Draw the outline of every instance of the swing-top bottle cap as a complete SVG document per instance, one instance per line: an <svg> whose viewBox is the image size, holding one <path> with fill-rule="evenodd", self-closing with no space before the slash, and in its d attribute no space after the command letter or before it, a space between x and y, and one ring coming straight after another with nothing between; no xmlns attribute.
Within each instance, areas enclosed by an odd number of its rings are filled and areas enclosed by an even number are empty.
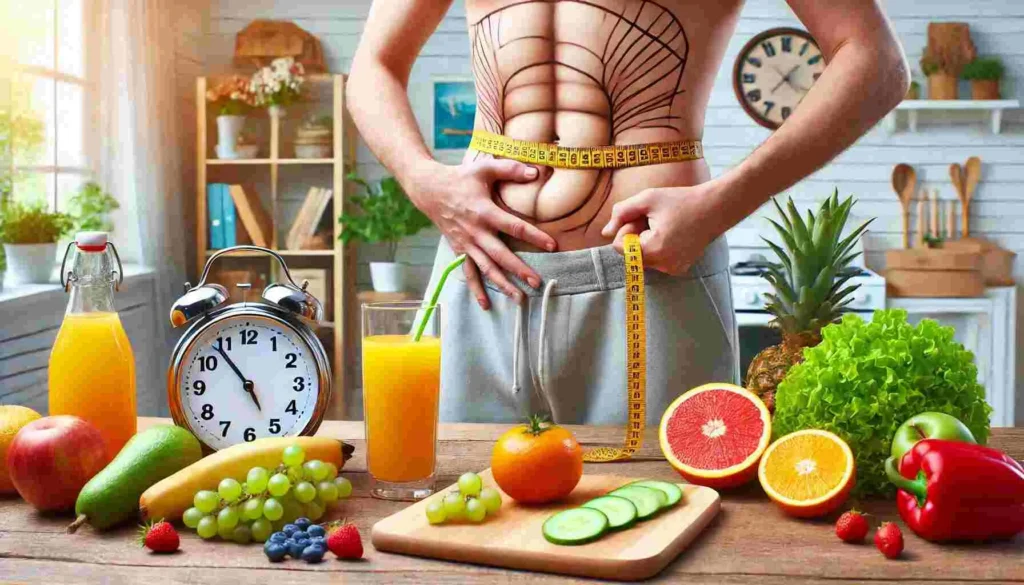
<svg viewBox="0 0 1024 585"><path fill-rule="evenodd" d="M108 242L108 233L100 231L83 231L76 234L75 241L76 247L80 250L88 252L101 252L105 250Z"/></svg>

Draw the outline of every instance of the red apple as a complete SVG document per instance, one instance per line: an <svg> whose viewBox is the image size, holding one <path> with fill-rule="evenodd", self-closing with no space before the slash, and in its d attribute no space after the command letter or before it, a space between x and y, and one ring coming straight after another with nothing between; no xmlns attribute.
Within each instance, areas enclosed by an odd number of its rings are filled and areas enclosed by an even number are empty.
<svg viewBox="0 0 1024 585"><path fill-rule="evenodd" d="M6 464L15 488L21 497L40 511L59 511L73 508L81 487L110 462L104 439L96 427L81 418L66 415L41 418L21 428L13 440L7 452Z"/></svg>

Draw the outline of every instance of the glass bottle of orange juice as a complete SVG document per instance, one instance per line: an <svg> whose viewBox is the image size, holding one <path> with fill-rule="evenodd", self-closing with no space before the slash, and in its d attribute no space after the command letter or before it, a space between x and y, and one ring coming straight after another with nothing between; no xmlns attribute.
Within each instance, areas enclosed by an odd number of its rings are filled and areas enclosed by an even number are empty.
<svg viewBox="0 0 1024 585"><path fill-rule="evenodd" d="M114 457L137 431L135 363L132 349L114 306L114 293L123 278L123 271L114 245L108 242L105 232L80 232L66 251L61 270L61 282L70 293L67 309L49 359L49 415L76 415L92 423L104 436L110 457ZM67 270L69 252L74 254Z"/></svg>

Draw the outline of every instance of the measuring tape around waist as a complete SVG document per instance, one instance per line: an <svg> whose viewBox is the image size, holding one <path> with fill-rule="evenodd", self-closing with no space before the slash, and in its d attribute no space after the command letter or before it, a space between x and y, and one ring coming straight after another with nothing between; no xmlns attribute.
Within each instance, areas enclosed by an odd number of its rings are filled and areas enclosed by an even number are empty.
<svg viewBox="0 0 1024 585"><path fill-rule="evenodd" d="M606 447L599 447L585 452L583 457L585 462L606 462L627 459L642 445L646 416L646 338L644 273L641 247L638 236L634 234L627 234L624 239L626 323L626 387L628 408L624 444L622 448Z"/></svg>
<svg viewBox="0 0 1024 585"><path fill-rule="evenodd" d="M694 160L704 158L701 140L686 140L648 144L614 145L591 147L566 147L555 144L520 140L484 131L474 131L469 147L477 151L522 162L558 168L579 169L615 169Z"/></svg>

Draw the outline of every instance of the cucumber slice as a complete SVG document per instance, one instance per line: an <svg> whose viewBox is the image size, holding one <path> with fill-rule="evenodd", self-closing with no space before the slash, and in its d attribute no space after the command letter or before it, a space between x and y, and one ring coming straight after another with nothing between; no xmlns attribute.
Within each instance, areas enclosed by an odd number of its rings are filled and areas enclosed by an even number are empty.
<svg viewBox="0 0 1024 585"><path fill-rule="evenodd" d="M560 545L579 545L594 541L602 536L609 528L609 518L602 512L592 508L581 507L565 510L554 514L545 521L542 527L542 533L547 541Z"/></svg>
<svg viewBox="0 0 1024 585"><path fill-rule="evenodd" d="M608 495L620 496L630 500L636 506L638 514L638 518L641 522L651 517L667 504L668 499L665 493L659 490L647 487L632 485L627 485L609 493Z"/></svg>
<svg viewBox="0 0 1024 585"><path fill-rule="evenodd" d="M683 491L675 484L657 480L641 480L632 483L631 485L651 488L663 491L667 497L667 502L666 507L671 507L678 503L683 498Z"/></svg>
<svg viewBox="0 0 1024 585"><path fill-rule="evenodd" d="M600 511L607 516L610 530L617 530L627 528L635 523L638 514L636 506L628 499L620 496L608 495L596 498L583 504L582 507L587 508L592 508Z"/></svg>

